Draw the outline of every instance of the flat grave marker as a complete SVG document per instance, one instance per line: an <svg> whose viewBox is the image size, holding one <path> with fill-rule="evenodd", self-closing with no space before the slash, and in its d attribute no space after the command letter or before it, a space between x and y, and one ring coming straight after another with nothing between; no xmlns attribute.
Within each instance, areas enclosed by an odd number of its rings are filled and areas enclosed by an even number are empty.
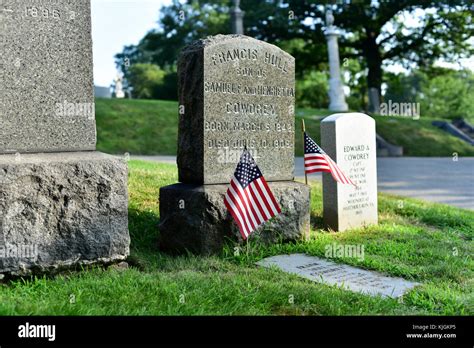
<svg viewBox="0 0 474 348"><path fill-rule="evenodd" d="M366 270L351 266L303 254L293 254L289 255L280 255L267 258L257 262L258 265L268 268L275 266L285 272L298 275L299 276L316 282L339 286L351 291L358 292L374 296L380 295L384 297L398 298L419 284L419 283L407 281L401 278L396 278L385 276L377 272Z"/></svg>

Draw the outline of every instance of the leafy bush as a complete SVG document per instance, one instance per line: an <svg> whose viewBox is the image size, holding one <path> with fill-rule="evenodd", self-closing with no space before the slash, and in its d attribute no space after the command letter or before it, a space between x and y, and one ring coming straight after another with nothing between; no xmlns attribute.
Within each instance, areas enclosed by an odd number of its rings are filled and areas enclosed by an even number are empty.
<svg viewBox="0 0 474 348"><path fill-rule="evenodd" d="M298 107L302 107L325 108L329 105L328 88L328 79L326 73L317 71L312 71L303 78L296 82L296 103Z"/></svg>
<svg viewBox="0 0 474 348"><path fill-rule="evenodd" d="M133 89L133 97L137 99L152 99L177 100L177 75L175 71L166 71L160 68L158 65L146 63L138 63L132 65L127 72L126 76L129 84Z"/></svg>
<svg viewBox="0 0 474 348"><path fill-rule="evenodd" d="M470 119L474 119L474 74L466 70L460 71L450 72L444 75L437 76L422 83L421 92L419 100L422 113L441 118L452 119L463 118Z"/></svg>
<svg viewBox="0 0 474 348"><path fill-rule="evenodd" d="M432 68L427 71L415 71L408 75L402 74L386 74L387 90L384 96L384 101L388 101L404 103L412 103L416 102L420 103L421 116L426 115L432 117L452 120L453 119L462 118L474 120L474 74L467 70L463 70L459 71L441 68Z"/></svg>

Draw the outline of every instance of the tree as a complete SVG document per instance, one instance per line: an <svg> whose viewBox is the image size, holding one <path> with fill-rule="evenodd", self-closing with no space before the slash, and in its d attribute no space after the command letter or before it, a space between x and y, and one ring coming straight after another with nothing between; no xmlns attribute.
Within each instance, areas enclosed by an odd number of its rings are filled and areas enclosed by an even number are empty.
<svg viewBox="0 0 474 348"><path fill-rule="evenodd" d="M376 88L380 96L381 87L383 79L383 64L400 63L409 68L414 66L425 67L431 65L435 60L442 58L448 61L455 61L463 57L468 57L474 53L471 39L474 35L473 8L470 1L431 1L409 0L387 1L339 1L337 5L331 5L335 18L335 24L346 33L340 38L341 58L359 58L367 68L367 88ZM296 37L305 39L310 43L320 39L325 25L324 18L326 8L320 1L310 0L274 0L273 2L279 9L280 14L263 18L247 27L247 32L264 40L274 40L276 32L280 41ZM283 14L291 11L296 14L296 20L292 21L284 18ZM416 23L410 23L408 17L416 19Z"/></svg>
<svg viewBox="0 0 474 348"><path fill-rule="evenodd" d="M404 103L408 101L419 103L422 116L433 117L447 119L457 119L462 118L471 120L474 119L474 74L468 70L455 70L438 67L431 67L428 69L417 69L408 74L388 74L387 85L387 90L385 94L386 100L397 103Z"/></svg>
<svg viewBox="0 0 474 348"><path fill-rule="evenodd" d="M460 71L448 71L444 74L437 75L431 79L424 81L421 86L420 101L420 108L424 114L436 117L451 119L457 119L461 118L474 120L474 74L466 70Z"/></svg>
<svg viewBox="0 0 474 348"><path fill-rule="evenodd" d="M159 27L152 30L145 35L138 45L126 46L122 52L116 55L116 63L118 67L122 69L125 75L127 74L127 67L136 63L152 63L164 68L171 69L175 68L178 55L181 49L185 46L200 38L221 33L224 34L229 33L229 20L230 2L228 1L229 6L222 4L222 1L215 0L207 1L189 1L183 4L178 0L173 0L172 4L168 6L163 6L160 12L158 23Z"/></svg>
<svg viewBox="0 0 474 348"><path fill-rule="evenodd" d="M142 99L150 99L155 98L155 92L159 85L163 84L164 76L165 78L165 72L156 65L144 63L139 63L131 66L129 71L128 78L129 83L133 86L133 94L135 98Z"/></svg>
<svg viewBox="0 0 474 348"><path fill-rule="evenodd" d="M469 0L400 0L394 1L374 0L370 1L344 0L330 5L334 12L335 24L345 33L340 39L341 58L343 62L347 59L358 59L361 68L367 70L366 82L367 88L375 88L380 95L384 66L398 62L409 68L430 66L435 60L442 58L448 61L454 61L472 55L474 51L471 39L474 35L473 11L474 7ZM241 8L246 12L244 20L245 31L247 35L273 43L288 50L296 59L298 76L302 76L315 69L321 70L326 67L327 56L326 41L324 36L326 3L315 0L241 0ZM220 33L225 34L230 31L229 14L232 0L188 0L182 4L176 0L169 6L163 7L159 21L160 28L149 32L138 45L126 47L122 53L117 56L117 63L123 67L124 59L140 62L154 63L162 67L175 65L180 48L199 38Z"/></svg>

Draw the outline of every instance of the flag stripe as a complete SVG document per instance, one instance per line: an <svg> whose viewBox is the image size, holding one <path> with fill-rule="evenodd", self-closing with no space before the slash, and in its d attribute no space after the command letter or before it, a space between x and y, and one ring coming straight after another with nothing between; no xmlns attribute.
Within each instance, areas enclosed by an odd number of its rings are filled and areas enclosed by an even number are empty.
<svg viewBox="0 0 474 348"><path fill-rule="evenodd" d="M249 184L249 189L245 191L247 195L257 221L259 225L263 224L266 220L263 216L261 210L260 204L254 195L252 190Z"/></svg>
<svg viewBox="0 0 474 348"><path fill-rule="evenodd" d="M237 204L230 190L228 190L228 202L233 208L232 212L233 211L239 218L242 229L241 231L244 235L248 235L249 231L245 221L245 219L242 212L240 208Z"/></svg>
<svg viewBox="0 0 474 348"><path fill-rule="evenodd" d="M269 205L272 212L272 216L274 216L278 214L278 212L274 205L277 202L272 201L272 198L270 198L267 192L267 187L265 187L261 180L257 180L257 183L260 188L262 192L265 197L265 202L268 202L268 206Z"/></svg>
<svg viewBox="0 0 474 348"><path fill-rule="evenodd" d="M313 170L321 169L324 170L330 170L330 167L327 165L314 165L312 166L306 167L306 172Z"/></svg>
<svg viewBox="0 0 474 348"><path fill-rule="evenodd" d="M237 208L230 198L227 192L226 197L224 201L226 206L228 210L231 214L236 222L238 226L243 238L247 238L248 234L247 230L246 229L241 216Z"/></svg>
<svg viewBox="0 0 474 348"><path fill-rule="evenodd" d="M243 238L245 239L249 236L248 235L245 228L242 224L240 219L241 219L240 215L236 215L238 214L235 206L231 201L225 200L225 205L227 209L230 213L234 219L234 220L237 224L240 232ZM230 202L231 204L228 203Z"/></svg>
<svg viewBox="0 0 474 348"><path fill-rule="evenodd" d="M242 188L242 191L246 198L246 200L248 204L249 212L252 216L255 221L256 225L255 228L261 225L261 223L265 220L260 220L259 215L255 209L255 205L253 201L253 197L250 194L249 190L243 190Z"/></svg>
<svg viewBox="0 0 474 348"><path fill-rule="evenodd" d="M352 184L352 183L348 177L344 174L340 168L333 160L329 158L329 159L332 163L342 178L343 183L348 184Z"/></svg>
<svg viewBox="0 0 474 348"><path fill-rule="evenodd" d="M246 239L255 230L263 223L279 213L281 209L278 204L255 161L246 148L243 152L227 191L224 200L226 208L230 211L231 215L239 228L242 238Z"/></svg>
<svg viewBox="0 0 474 348"><path fill-rule="evenodd" d="M254 223L250 214L249 215L249 210L248 206L245 201L245 195L243 195L241 191L235 191L238 192L236 199L240 201L246 221L248 222L249 230L249 232L253 231L257 227L256 223Z"/></svg>
<svg viewBox="0 0 474 348"><path fill-rule="evenodd" d="M238 196L243 203L245 209L245 213L251 225L251 230L254 230L258 225L254 218L253 214L251 212L250 207L248 203L247 197L244 191L240 185L237 180L232 180L231 184L236 192L238 192Z"/></svg>
<svg viewBox="0 0 474 348"><path fill-rule="evenodd" d="M277 213L275 215L279 214L281 211L279 206L274 196L275 195L270 194L269 196L274 207ZM271 191L268 185L268 184L264 178L261 178L257 180L262 183L265 188L265 192L270 193L271 193Z"/></svg>
<svg viewBox="0 0 474 348"><path fill-rule="evenodd" d="M266 211L268 219L270 219L273 215L272 209L269 203L261 189L260 185L256 182L253 183L258 195L262 201L266 209Z"/></svg>
<svg viewBox="0 0 474 348"><path fill-rule="evenodd" d="M332 176L335 181L339 183L346 184L351 184L356 186L350 177L346 176L342 170L313 140L305 133L304 135L305 149L304 161L305 165L305 173L308 174L318 172L329 172Z"/></svg>
<svg viewBox="0 0 474 348"><path fill-rule="evenodd" d="M326 164L326 161L322 159L316 159L318 160L314 159L316 160L306 160L305 162L305 166L308 166L306 167L313 165L322 164Z"/></svg>
<svg viewBox="0 0 474 348"><path fill-rule="evenodd" d="M334 179L338 182L342 182L341 178L338 171L337 170L334 166L334 164L330 158L328 156L328 165L329 165L331 169L331 173Z"/></svg>
<svg viewBox="0 0 474 348"><path fill-rule="evenodd" d="M267 220L271 218L272 217L260 195L260 194L256 186L255 182L252 182L249 186L251 190L252 195L255 197L258 203L260 210L261 214L265 216L265 220Z"/></svg>
<svg viewBox="0 0 474 348"><path fill-rule="evenodd" d="M238 195L232 186L233 179L231 182L231 186L229 188L230 196L233 200L234 204L237 206L245 224L245 226L248 232L247 234L249 234L252 230L252 228L249 221L246 212L245 214L245 209Z"/></svg>
<svg viewBox="0 0 474 348"><path fill-rule="evenodd" d="M309 174L319 172L326 172L330 173L330 169L314 169L316 170L312 170L306 171L306 174Z"/></svg>

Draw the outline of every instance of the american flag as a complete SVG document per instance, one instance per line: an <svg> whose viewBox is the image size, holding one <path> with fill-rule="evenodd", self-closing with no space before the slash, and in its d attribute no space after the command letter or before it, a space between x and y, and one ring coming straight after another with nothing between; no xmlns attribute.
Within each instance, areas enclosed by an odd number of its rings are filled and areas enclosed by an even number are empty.
<svg viewBox="0 0 474 348"><path fill-rule="evenodd" d="M237 224L244 240L259 226L281 212L280 208L268 185L251 154L245 149L242 154L224 200L226 207L233 217Z"/></svg>
<svg viewBox="0 0 474 348"><path fill-rule="evenodd" d="M304 159L305 167L305 173L308 174L316 172L329 172L332 176L336 182L343 184L351 184L356 186L352 180L347 176L343 172L331 158L317 145L315 141L310 138L305 131L304 135L305 149Z"/></svg>

